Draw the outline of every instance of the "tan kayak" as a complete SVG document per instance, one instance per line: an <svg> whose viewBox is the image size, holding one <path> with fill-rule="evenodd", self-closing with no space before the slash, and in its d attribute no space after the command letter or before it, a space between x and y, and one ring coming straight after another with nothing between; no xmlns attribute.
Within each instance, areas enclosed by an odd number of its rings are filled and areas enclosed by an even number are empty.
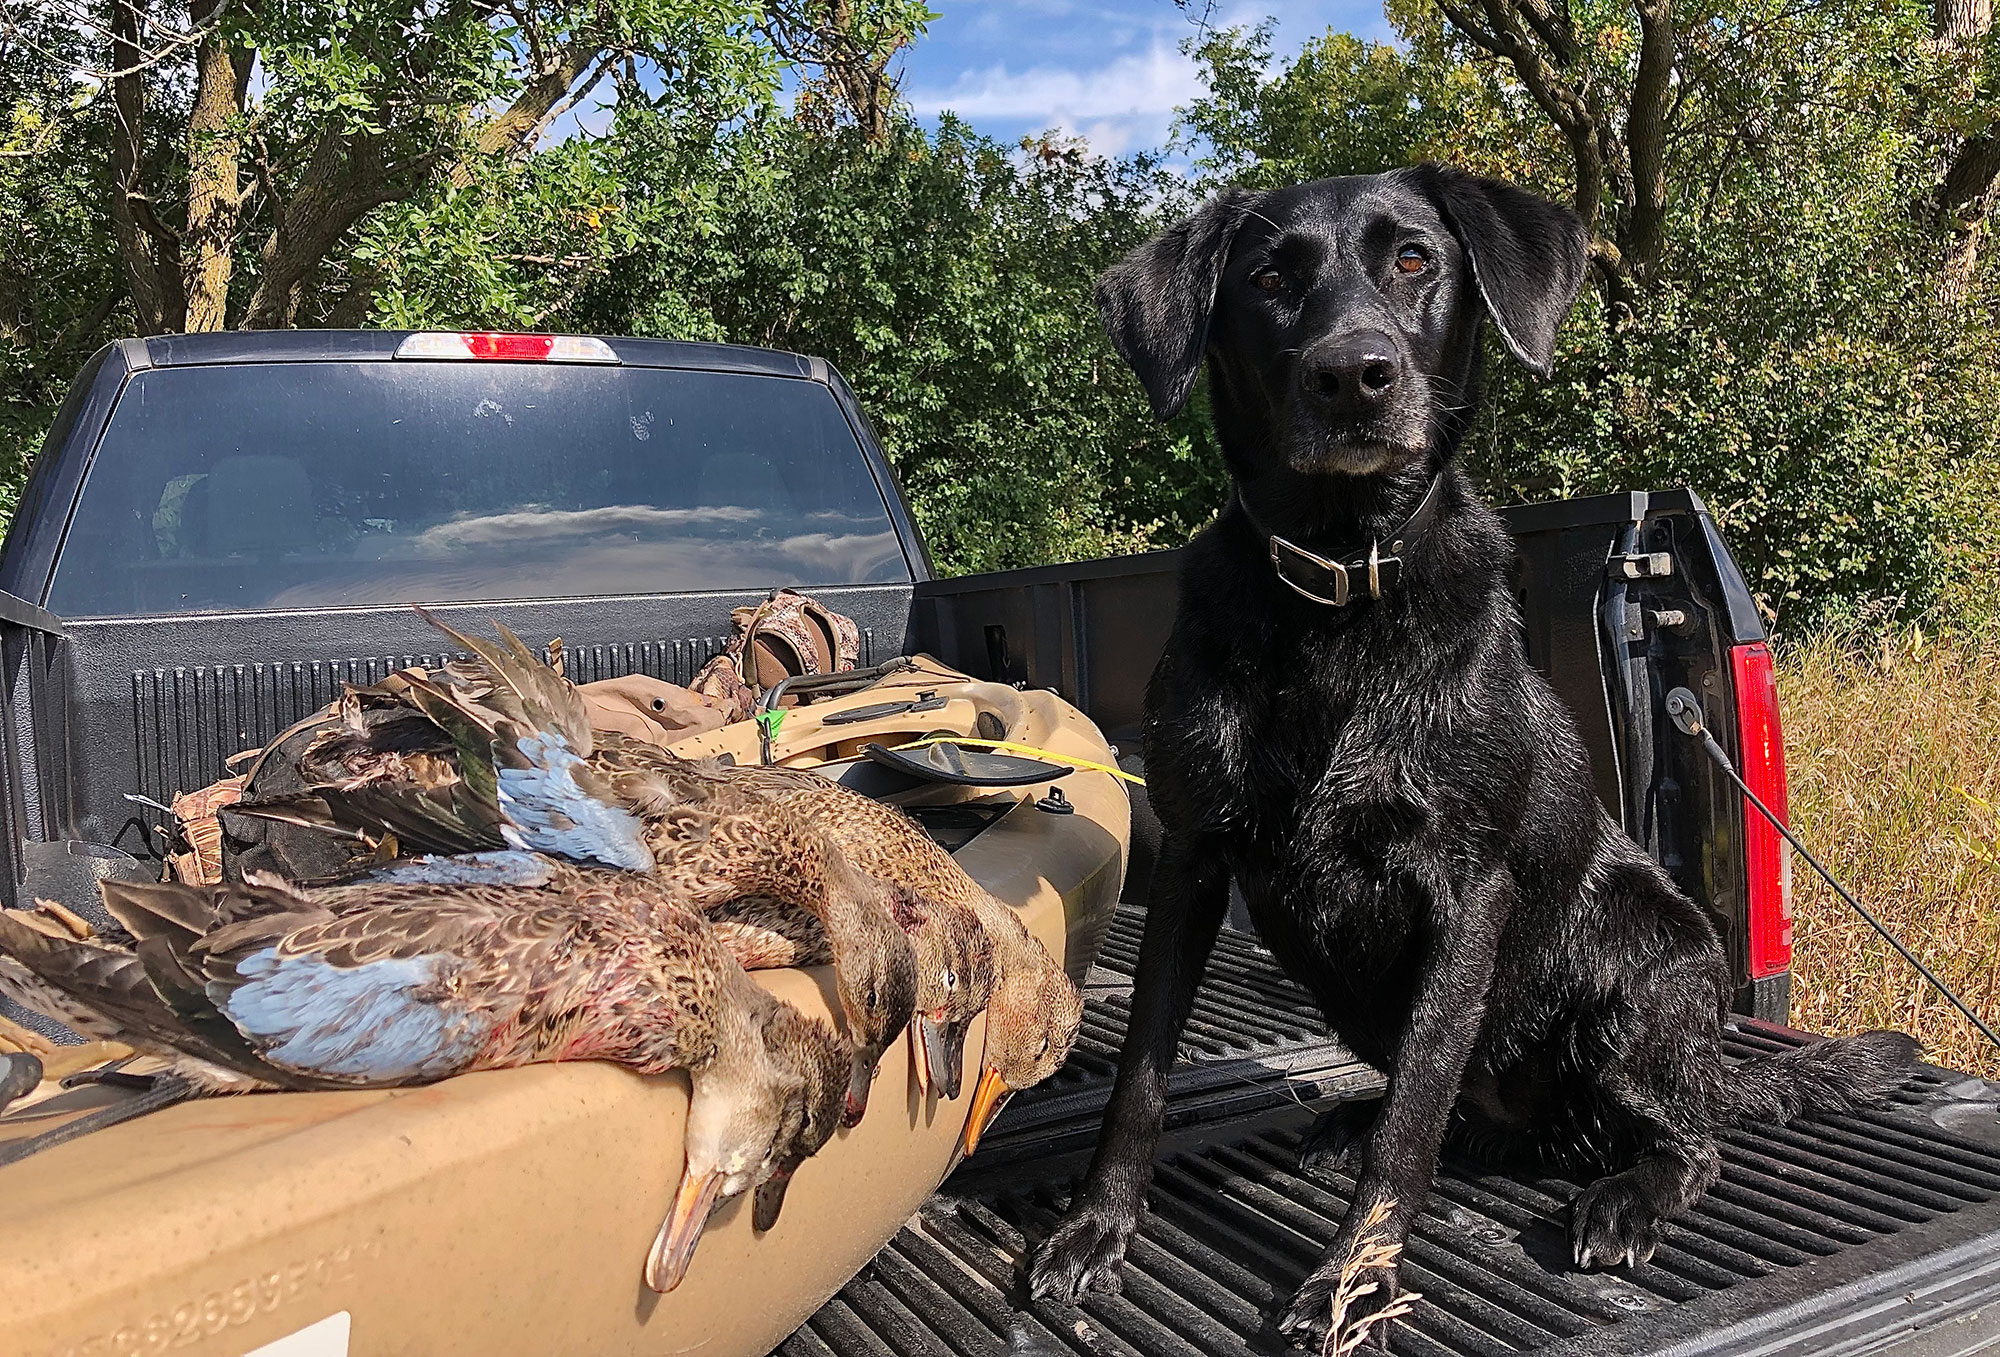
<svg viewBox="0 0 2000 1357"><path fill-rule="evenodd" d="M973 1081L951 1102L917 1089L904 1042L886 1056L867 1117L798 1171L776 1229L755 1235L746 1195L712 1218L684 1284L666 1296L646 1289L640 1266L680 1176L686 1077L643 1077L606 1064L568 1064L471 1075L421 1089L263 1095L183 1103L52 1147L0 1170L0 1257L7 1261L0 1353L87 1357L170 1352L318 1357L350 1353L684 1353L736 1357L767 1352L862 1268L953 1167ZM1005 789L929 786L891 799L920 807L974 802L987 826L955 856L1077 975L1094 952L1118 897L1130 830L1123 783L1082 767L1056 783L1073 812L1040 808L1050 784ZM927 661L864 692L788 711L773 740L776 761L805 767L855 757L868 741L891 747L948 731L1043 749L1056 757L1110 765L1113 755L1092 723L1052 694L972 681ZM0 1140L38 1134L118 1093L45 1088L46 1095L0 1118ZM757 978L807 1012L832 1017L830 976L819 971L767 971ZM680 751L759 758L757 729L745 723L682 742ZM971 1026L965 1065L977 1069L984 1020Z"/></svg>

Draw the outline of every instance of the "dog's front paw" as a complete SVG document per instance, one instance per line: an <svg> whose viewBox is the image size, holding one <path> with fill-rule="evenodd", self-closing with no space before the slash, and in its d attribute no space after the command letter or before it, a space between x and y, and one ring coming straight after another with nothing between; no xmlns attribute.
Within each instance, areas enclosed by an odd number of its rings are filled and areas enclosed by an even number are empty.
<svg viewBox="0 0 2000 1357"><path fill-rule="evenodd" d="M1570 1234L1575 1262L1579 1268L1632 1266L1650 1261L1663 1239L1663 1223L1651 1195L1624 1173L1599 1180L1585 1188L1572 1202L1570 1210Z"/></svg>
<svg viewBox="0 0 2000 1357"><path fill-rule="evenodd" d="M1330 1172L1349 1163L1372 1128L1381 1107L1380 1100L1341 1101L1319 1114L1302 1139L1299 1151L1299 1167L1303 1174Z"/></svg>
<svg viewBox="0 0 2000 1357"><path fill-rule="evenodd" d="M1132 1215L1105 1208L1085 1206L1066 1216L1034 1252L1029 1271L1029 1285L1031 1296L1075 1305L1087 1290L1114 1293L1121 1289L1120 1274L1129 1240L1137 1225Z"/></svg>
<svg viewBox="0 0 2000 1357"><path fill-rule="evenodd" d="M1390 1322L1408 1308L1397 1304L1401 1293L1395 1266L1354 1267L1344 1251L1326 1261L1301 1285L1279 1327L1281 1333L1313 1351L1342 1352L1361 1347L1387 1348Z"/></svg>

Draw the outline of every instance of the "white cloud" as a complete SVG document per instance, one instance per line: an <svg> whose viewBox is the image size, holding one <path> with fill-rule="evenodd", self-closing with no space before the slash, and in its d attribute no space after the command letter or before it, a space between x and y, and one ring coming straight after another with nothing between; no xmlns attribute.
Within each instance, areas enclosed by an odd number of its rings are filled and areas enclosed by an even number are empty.
<svg viewBox="0 0 2000 1357"><path fill-rule="evenodd" d="M1018 122L1041 127L1058 126L1087 135L1095 149L1112 155L1133 144L1163 140L1173 110L1203 93L1194 61L1157 36L1146 50L1120 55L1101 67L1080 69L1043 64L1011 72L1004 64L963 72L949 88L915 88L906 93L915 111L928 117L948 110L973 121Z"/></svg>

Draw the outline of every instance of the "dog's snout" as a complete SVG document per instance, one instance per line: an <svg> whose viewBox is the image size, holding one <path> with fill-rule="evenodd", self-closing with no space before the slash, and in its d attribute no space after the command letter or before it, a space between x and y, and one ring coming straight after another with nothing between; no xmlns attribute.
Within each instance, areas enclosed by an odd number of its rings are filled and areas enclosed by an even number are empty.
<svg viewBox="0 0 2000 1357"><path fill-rule="evenodd" d="M1338 413L1365 413L1378 407L1392 395L1401 374L1401 361L1389 336L1376 331L1366 331L1327 339L1302 356L1299 379L1306 393Z"/></svg>

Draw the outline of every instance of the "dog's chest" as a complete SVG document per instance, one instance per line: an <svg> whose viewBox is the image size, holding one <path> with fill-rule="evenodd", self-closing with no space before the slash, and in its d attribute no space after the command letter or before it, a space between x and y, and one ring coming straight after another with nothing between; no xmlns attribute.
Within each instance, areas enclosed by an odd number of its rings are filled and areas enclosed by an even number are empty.
<svg viewBox="0 0 2000 1357"><path fill-rule="evenodd" d="M1424 811L1420 786L1409 775L1398 749L1407 743L1405 712L1423 705L1406 691L1392 691L1369 679L1376 663L1365 647L1338 632L1283 636L1278 643L1239 650L1224 664L1190 674L1175 716L1167 722L1171 756L1195 828L1220 836L1230 849L1261 861L1286 860L1302 852L1342 855L1367 841L1393 837Z"/></svg>

